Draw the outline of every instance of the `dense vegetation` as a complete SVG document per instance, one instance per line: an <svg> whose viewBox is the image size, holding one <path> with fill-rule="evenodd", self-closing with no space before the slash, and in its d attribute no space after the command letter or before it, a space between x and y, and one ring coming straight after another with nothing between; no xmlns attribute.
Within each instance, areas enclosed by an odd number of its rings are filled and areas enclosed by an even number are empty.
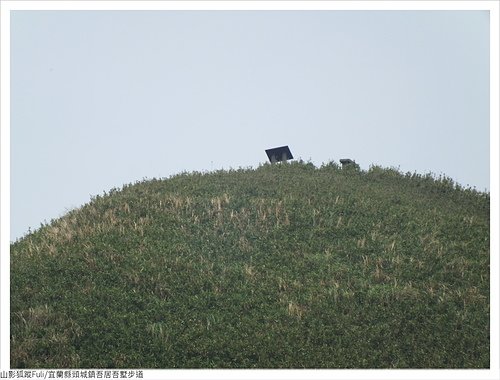
<svg viewBox="0 0 500 380"><path fill-rule="evenodd" d="M449 179L401 172L374 166L365 172L354 166L343 170L333 162L316 169L311 163L297 162L210 173L184 173L168 179L147 180L115 189L27 235L11 245L11 366L38 368L56 367L73 368L256 368L489 368L489 194L462 188Z"/></svg>

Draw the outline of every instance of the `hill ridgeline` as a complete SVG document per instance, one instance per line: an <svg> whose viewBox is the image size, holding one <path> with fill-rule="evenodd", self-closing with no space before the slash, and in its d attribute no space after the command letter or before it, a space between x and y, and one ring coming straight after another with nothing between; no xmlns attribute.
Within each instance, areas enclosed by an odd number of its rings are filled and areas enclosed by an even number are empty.
<svg viewBox="0 0 500 380"><path fill-rule="evenodd" d="M11 245L11 366L15 368L489 368L489 194L456 186L451 179L407 173L375 166L366 171L330 163L318 168L309 163L294 162L244 169L206 173L183 173L167 179L144 180L94 197L90 202L31 232Z"/></svg>

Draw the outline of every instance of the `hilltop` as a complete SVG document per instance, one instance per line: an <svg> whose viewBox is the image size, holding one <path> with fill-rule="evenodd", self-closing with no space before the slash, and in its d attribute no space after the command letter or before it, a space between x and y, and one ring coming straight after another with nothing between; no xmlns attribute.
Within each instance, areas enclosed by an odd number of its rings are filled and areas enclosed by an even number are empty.
<svg viewBox="0 0 500 380"><path fill-rule="evenodd" d="M90 202L39 228L11 245L11 367L18 368L340 368L489 368L489 194L459 187L448 178L399 172L374 166L365 172L356 167L342 169L333 162L316 169L311 163L295 162L286 164L263 165L258 168L200 173L183 173L167 179L143 180L92 198Z"/></svg>

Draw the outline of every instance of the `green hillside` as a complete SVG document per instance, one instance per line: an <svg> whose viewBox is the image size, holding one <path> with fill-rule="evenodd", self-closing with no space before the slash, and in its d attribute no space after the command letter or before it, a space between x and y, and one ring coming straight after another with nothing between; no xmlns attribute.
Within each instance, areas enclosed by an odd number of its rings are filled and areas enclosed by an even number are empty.
<svg viewBox="0 0 500 380"><path fill-rule="evenodd" d="M316 169L311 163L299 162L209 173L184 173L165 180L147 180L115 189L31 233L11 245L11 366L35 368L305 368L489 368L489 194L459 187L449 179L373 167L366 172L353 167L342 170L333 162Z"/></svg>

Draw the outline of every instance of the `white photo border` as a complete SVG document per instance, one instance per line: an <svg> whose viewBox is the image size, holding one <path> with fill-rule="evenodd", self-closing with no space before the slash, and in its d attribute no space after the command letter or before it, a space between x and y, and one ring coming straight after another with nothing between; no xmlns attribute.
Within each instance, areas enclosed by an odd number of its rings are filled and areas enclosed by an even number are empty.
<svg viewBox="0 0 500 380"><path fill-rule="evenodd" d="M144 370L144 379L232 379L236 377L242 380L258 378L267 379L308 379L422 379L500 379L499 324L500 287L499 276L499 172L499 103L499 14L500 4L497 0L484 1L287 1L127 1L0 1L1 35L1 96L0 121L1 167L0 272L1 301L0 322L0 370L10 369L10 180L10 13L14 11L33 10L211 10L351 10L489 10L490 16L490 208L490 369L478 370L340 370L333 369L319 370Z"/></svg>

